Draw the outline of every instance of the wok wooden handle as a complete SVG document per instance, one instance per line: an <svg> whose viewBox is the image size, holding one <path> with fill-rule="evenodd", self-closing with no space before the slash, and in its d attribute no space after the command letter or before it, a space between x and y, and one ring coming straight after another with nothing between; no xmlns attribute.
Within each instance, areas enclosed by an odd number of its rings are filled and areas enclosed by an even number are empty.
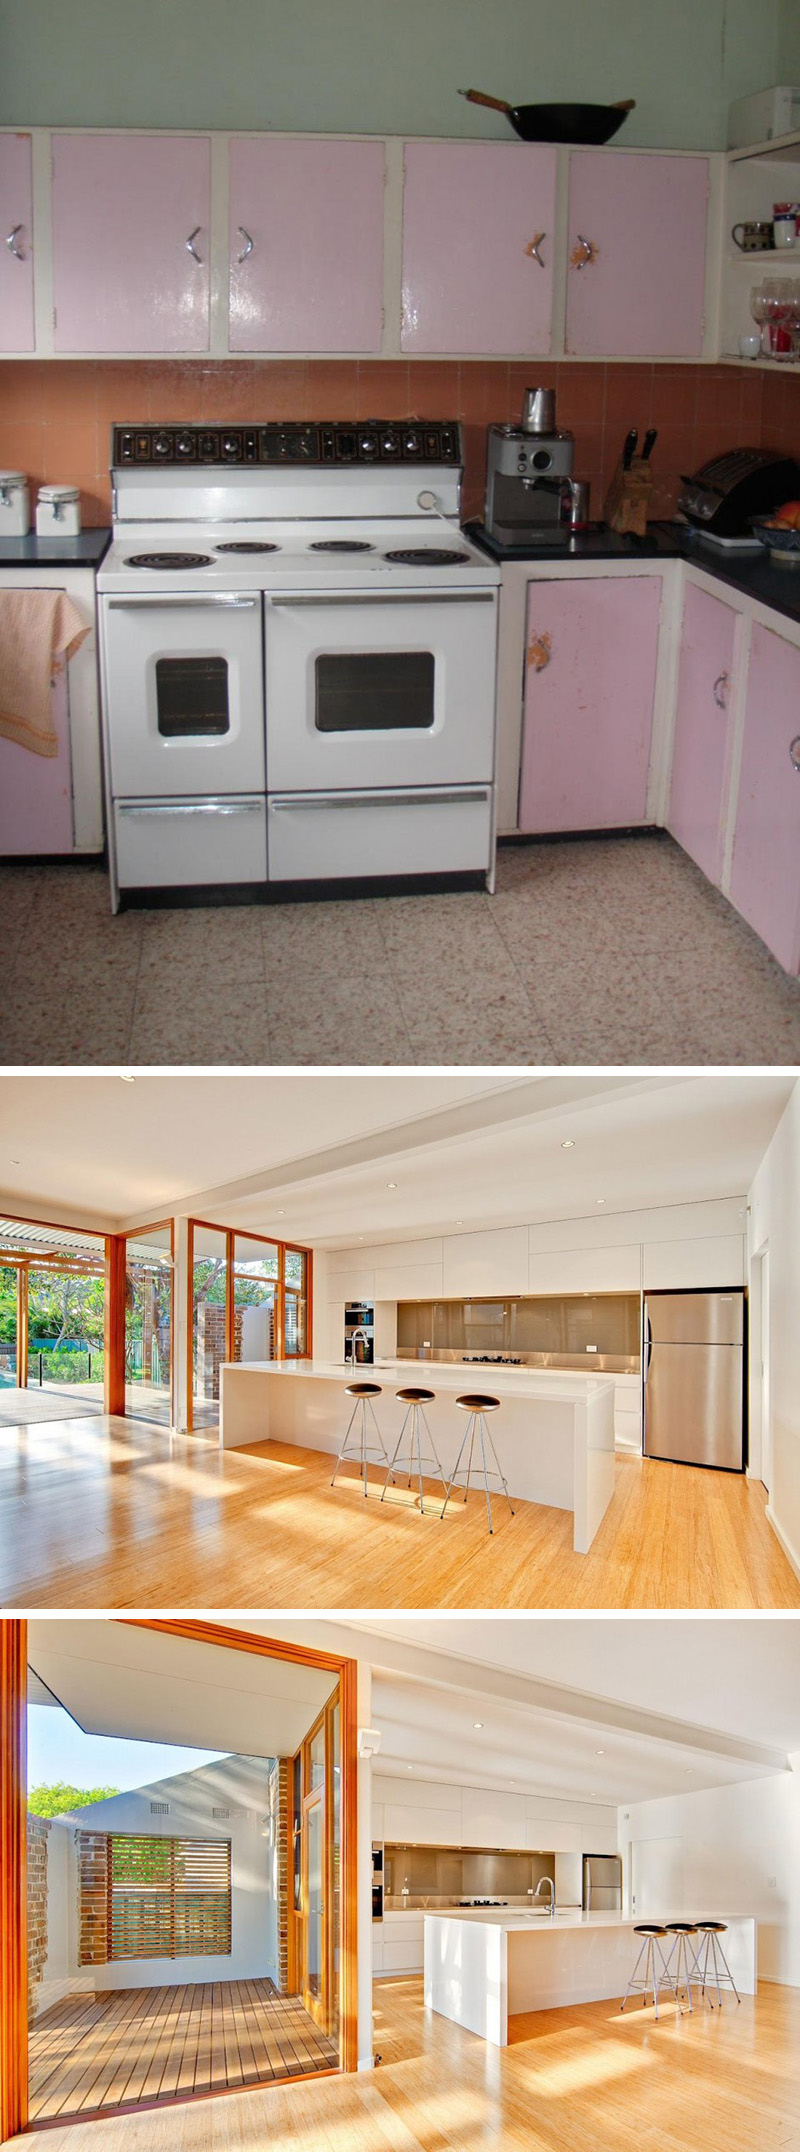
<svg viewBox="0 0 800 2152"><path fill-rule="evenodd" d="M463 96L469 101L498 110L508 115L513 109L508 101L500 100L487 94L478 92L472 89L458 91Z"/></svg>
<svg viewBox="0 0 800 2152"><path fill-rule="evenodd" d="M635 109L636 100L632 99L622 100L614 101L612 109L624 111L629 111Z"/></svg>

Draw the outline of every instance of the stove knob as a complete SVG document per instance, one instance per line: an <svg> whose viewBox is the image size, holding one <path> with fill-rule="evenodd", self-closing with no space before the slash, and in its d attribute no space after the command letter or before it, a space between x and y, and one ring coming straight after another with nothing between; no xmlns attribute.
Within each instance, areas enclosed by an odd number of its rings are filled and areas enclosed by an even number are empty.
<svg viewBox="0 0 800 2152"><path fill-rule="evenodd" d="M240 435L233 433L223 434L221 444L223 456L228 460L232 460L241 456L241 444Z"/></svg>
<svg viewBox="0 0 800 2152"><path fill-rule="evenodd" d="M175 437L175 449L178 456L185 458L193 456L195 448L195 437L191 432L181 431Z"/></svg>
<svg viewBox="0 0 800 2152"><path fill-rule="evenodd" d="M199 451L202 459L207 461L216 460L219 454L219 443L217 433L206 431L199 436Z"/></svg>
<svg viewBox="0 0 800 2152"><path fill-rule="evenodd" d="M160 431L155 434L153 442L153 452L155 457L164 460L172 453L172 435L165 431Z"/></svg>
<svg viewBox="0 0 800 2152"><path fill-rule="evenodd" d="M376 438L371 435L365 434L360 437L359 442L359 455L366 460L372 460L377 455L378 445Z"/></svg>

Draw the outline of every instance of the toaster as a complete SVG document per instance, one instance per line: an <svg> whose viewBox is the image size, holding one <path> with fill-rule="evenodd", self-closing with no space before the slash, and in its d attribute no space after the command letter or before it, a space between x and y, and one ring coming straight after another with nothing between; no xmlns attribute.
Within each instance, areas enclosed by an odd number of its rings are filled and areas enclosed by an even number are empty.
<svg viewBox="0 0 800 2152"><path fill-rule="evenodd" d="M720 540L749 537L751 519L770 514L787 500L800 495L800 466L790 457L770 450L744 447L733 450L707 461L693 477L682 477L682 490L678 499L678 508L695 529Z"/></svg>

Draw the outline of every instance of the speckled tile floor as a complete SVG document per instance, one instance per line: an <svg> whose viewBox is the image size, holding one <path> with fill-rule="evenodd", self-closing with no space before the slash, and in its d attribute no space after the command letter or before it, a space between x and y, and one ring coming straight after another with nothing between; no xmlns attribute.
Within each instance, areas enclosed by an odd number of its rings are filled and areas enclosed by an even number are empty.
<svg viewBox="0 0 800 2152"><path fill-rule="evenodd" d="M110 916L105 873L95 865L1 867L0 1057L5 1064L673 1064L795 1064L800 1062L800 981L787 978L757 938L668 836L652 836L500 847L497 892L193 910L136 910Z"/></svg>

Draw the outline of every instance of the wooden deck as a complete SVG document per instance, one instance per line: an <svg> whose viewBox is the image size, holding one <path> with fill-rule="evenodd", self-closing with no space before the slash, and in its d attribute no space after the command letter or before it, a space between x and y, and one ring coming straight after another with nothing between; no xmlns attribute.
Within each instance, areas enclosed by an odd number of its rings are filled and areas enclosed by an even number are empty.
<svg viewBox="0 0 800 2152"><path fill-rule="evenodd" d="M298 1997L280 1997L270 1979L119 1990L96 1996L68 1995L36 2019L29 2038L30 2120L35 2122L135 2107L141 2104L338 2069L338 2046L319 2031Z"/></svg>

